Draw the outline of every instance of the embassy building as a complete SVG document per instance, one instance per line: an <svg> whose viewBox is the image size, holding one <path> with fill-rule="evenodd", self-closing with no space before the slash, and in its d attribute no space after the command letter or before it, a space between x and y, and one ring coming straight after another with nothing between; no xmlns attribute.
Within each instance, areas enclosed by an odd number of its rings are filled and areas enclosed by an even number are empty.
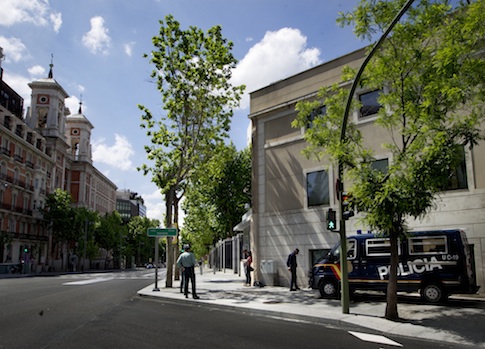
<svg viewBox="0 0 485 349"><path fill-rule="evenodd" d="M337 212L339 203L336 196L336 182L338 174L337 167L325 160L309 159L301 153L308 145L303 137L305 129L292 128L291 122L297 117L296 103L303 100L314 100L321 86L330 86L341 81L341 71L344 66L349 66L357 70L365 59L365 49L361 49L269 85L250 94L250 115L252 134L253 207L245 235L249 234L256 272L255 279L268 284L290 285L290 276L286 264L287 255L298 247L298 283L306 287L310 268L339 241L339 234L327 229L326 214L330 207ZM435 208L421 220L407 220L409 228L415 230L464 229L469 243L473 245L475 258L477 284L481 286L479 292L485 292L485 141L470 149L464 148L460 165L450 178L449 187L437 196ZM377 97L380 92L361 88L356 90L355 96L362 104L362 109L351 111L349 118L361 131L367 145L375 150L376 164L385 169L392 160L391 155L381 144L391 142L389 134L375 124L376 114L380 107ZM347 221L346 235L355 235L360 230L366 232L367 228L359 225L358 217L354 217Z"/></svg>

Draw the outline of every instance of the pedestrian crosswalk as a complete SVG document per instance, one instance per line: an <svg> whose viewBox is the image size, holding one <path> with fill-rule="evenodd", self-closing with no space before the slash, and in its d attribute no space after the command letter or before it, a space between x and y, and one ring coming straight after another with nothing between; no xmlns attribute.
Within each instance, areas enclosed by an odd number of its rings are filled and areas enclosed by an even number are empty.
<svg viewBox="0 0 485 349"><path fill-rule="evenodd" d="M121 272L92 273L83 273L79 274L75 273L71 274L64 274L59 276L63 281L67 280L61 284L68 286L86 285L109 281L114 280L139 280L141 279L146 280L155 279L155 272L137 271L129 271ZM158 272L158 278L164 277L165 273L165 270ZM70 280L78 280L76 281L68 281Z"/></svg>

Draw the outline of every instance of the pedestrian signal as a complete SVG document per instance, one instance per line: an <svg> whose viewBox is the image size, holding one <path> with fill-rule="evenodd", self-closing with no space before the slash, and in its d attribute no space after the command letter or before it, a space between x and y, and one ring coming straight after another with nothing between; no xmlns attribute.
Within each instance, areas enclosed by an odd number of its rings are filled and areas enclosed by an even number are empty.
<svg viewBox="0 0 485 349"><path fill-rule="evenodd" d="M335 211L331 208L328 209L326 220L327 222L327 229L331 231L337 230L336 229L336 222L337 224L336 215L336 211Z"/></svg>

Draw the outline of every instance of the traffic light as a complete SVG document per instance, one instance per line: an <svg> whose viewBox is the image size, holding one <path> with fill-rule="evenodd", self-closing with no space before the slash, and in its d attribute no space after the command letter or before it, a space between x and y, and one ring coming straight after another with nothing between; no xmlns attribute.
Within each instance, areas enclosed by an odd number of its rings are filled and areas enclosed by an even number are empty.
<svg viewBox="0 0 485 349"><path fill-rule="evenodd" d="M23 251L25 252L23 253L28 253L29 250L27 245L25 245Z"/></svg>
<svg viewBox="0 0 485 349"><path fill-rule="evenodd" d="M337 230L336 229L336 222L337 224L336 215L336 211L335 211L331 208L328 209L326 220L327 222L327 229L331 231Z"/></svg>
<svg viewBox="0 0 485 349"><path fill-rule="evenodd" d="M349 218L354 216L354 212L352 206L351 200L351 196L347 193L343 191L341 196L342 202L342 217L344 220L348 220Z"/></svg>

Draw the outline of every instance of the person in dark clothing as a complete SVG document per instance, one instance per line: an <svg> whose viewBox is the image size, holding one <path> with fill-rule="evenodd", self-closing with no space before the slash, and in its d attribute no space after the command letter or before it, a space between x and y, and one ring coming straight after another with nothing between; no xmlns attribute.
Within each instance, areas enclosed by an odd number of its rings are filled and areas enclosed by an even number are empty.
<svg viewBox="0 0 485 349"><path fill-rule="evenodd" d="M192 297L195 299L199 299L196 292L196 284L195 271L194 269L196 264L196 260L194 255L190 250L190 245L184 245L184 252L179 257L176 263L179 268L183 271L184 279L184 293L186 298L188 298L188 284L190 279L192 287Z"/></svg>
<svg viewBox="0 0 485 349"><path fill-rule="evenodd" d="M297 257L296 257L299 252L299 248L296 248L288 257L287 261L287 265L288 269L291 273L291 277L290 290L291 291L301 290L300 289L297 284L297 276L296 272L297 266Z"/></svg>

